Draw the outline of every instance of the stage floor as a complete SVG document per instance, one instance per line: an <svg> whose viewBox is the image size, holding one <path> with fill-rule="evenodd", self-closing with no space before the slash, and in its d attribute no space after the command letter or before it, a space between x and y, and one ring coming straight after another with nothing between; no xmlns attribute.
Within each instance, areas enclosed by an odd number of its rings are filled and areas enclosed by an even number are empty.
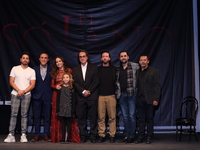
<svg viewBox="0 0 200 150"><path fill-rule="evenodd" d="M18 134L14 137L16 137L16 142L14 143L5 143L2 141L6 138L7 134L1 134L0 137L0 150L199 150L200 148L200 141L198 144L196 141L194 137L194 135L192 135L191 143L188 143L188 139L189 135L186 134L182 135L182 141L180 142L175 142L175 134L173 133L165 133L167 134L161 133L163 134L155 134L153 140L152 144L147 144L144 142L139 144L131 143L110 143L108 138L106 138L106 142L102 143L91 143L89 140L85 143L72 143L68 144L54 143L41 141L37 142L31 142L31 139L35 136L32 134L28 134L27 137L29 141L28 143L21 143L19 142L20 138L20 134ZM116 140L120 139L124 136L120 135L116 135ZM198 140L200 140L200 134L198 134Z"/></svg>

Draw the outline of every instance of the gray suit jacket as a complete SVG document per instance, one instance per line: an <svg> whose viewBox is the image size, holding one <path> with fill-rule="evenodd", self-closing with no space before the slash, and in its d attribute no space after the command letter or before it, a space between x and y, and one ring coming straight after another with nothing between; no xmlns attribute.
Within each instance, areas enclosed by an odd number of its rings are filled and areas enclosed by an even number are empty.
<svg viewBox="0 0 200 150"><path fill-rule="evenodd" d="M138 63L131 62L127 62L131 64L133 73L133 85L134 91L133 92L135 96L136 90L135 91L136 86L136 70L140 69L139 68L139 67ZM119 69L117 69L116 76L116 89L115 94L116 92L116 98L119 99L121 95L121 90L119 80L119 73L120 75ZM118 66L117 68L119 68Z"/></svg>

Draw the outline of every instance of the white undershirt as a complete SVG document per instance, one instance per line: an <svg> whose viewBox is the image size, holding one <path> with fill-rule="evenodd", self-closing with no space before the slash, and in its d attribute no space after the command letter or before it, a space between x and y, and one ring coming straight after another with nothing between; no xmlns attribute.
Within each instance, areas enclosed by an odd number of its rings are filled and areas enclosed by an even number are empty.
<svg viewBox="0 0 200 150"><path fill-rule="evenodd" d="M84 82L85 80L85 79L87 68L87 64L89 63L86 63L85 66L81 65L83 77Z"/></svg>

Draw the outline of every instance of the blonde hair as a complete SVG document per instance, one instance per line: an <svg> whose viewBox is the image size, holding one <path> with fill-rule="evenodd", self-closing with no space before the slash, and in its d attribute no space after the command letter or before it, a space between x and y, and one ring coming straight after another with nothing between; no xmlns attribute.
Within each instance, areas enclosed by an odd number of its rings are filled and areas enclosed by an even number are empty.
<svg viewBox="0 0 200 150"><path fill-rule="evenodd" d="M69 77L69 88L72 89L73 87L73 83L74 81L72 77L72 74L68 73L64 73L62 77L62 79L63 81L63 77L66 75L70 76ZM64 82L61 83L64 84Z"/></svg>

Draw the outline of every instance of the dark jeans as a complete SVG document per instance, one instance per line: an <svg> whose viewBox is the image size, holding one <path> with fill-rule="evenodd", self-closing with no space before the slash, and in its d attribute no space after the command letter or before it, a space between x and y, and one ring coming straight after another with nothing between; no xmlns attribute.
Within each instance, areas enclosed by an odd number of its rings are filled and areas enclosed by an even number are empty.
<svg viewBox="0 0 200 150"><path fill-rule="evenodd" d="M144 96L138 96L137 99L137 117L138 129L139 129L138 133L138 137L140 138L144 138L145 132L145 125L147 125L147 137L152 137L153 133L154 119L154 108L153 104L147 104L147 103Z"/></svg>
<svg viewBox="0 0 200 150"><path fill-rule="evenodd" d="M119 102L122 112L123 116L123 120L125 129L125 136L127 137L134 138L135 135L134 135L136 127L136 104L135 100L136 102L135 96L128 97L127 94L128 93L122 93L120 97Z"/></svg>

